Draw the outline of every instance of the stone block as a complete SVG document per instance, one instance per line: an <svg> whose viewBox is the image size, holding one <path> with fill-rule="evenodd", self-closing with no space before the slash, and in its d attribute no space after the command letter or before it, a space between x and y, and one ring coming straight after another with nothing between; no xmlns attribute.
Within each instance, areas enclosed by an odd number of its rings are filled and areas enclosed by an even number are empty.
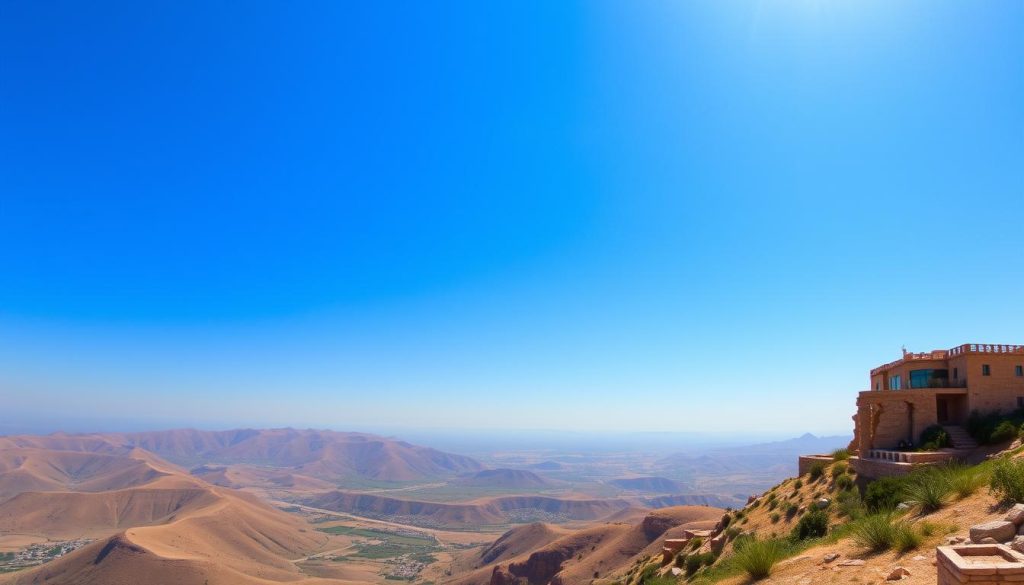
<svg viewBox="0 0 1024 585"><path fill-rule="evenodd" d="M1016 525L1012 522L1004 521L993 521L976 525L970 528L970 538L973 543L982 543L983 539L987 538L991 538L998 542L1005 542L1013 539L1017 531Z"/></svg>

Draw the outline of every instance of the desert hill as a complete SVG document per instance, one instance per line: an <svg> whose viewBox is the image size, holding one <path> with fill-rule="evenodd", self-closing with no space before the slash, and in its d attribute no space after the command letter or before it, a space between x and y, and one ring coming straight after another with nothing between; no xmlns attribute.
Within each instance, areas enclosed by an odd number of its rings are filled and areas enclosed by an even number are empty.
<svg viewBox="0 0 1024 585"><path fill-rule="evenodd" d="M489 526L528 521L542 516L555 521L578 520L593 520L603 518L630 506L626 501L613 499L577 499L540 496L503 496L456 503L422 501L401 499L369 493L358 493L336 490L302 499L301 503L312 507L374 518L385 517L413 525L456 527Z"/></svg>
<svg viewBox="0 0 1024 585"><path fill-rule="evenodd" d="M20 436L0 437L0 449L29 448L115 455L122 455L136 448L145 450L173 463L190 467L206 464L247 464L256 466L286 468L292 473L329 481L345 478L360 478L394 482L413 481L477 472L483 468L479 463L470 458L375 435L329 431L285 429L210 431L180 429L165 431L71 435L63 433L41 436Z"/></svg>
<svg viewBox="0 0 1024 585"><path fill-rule="evenodd" d="M77 451L56 451L34 448L20 448L0 449L0 502L17 494L30 491L64 491L95 492L125 488L148 483L166 474L143 460L130 457Z"/></svg>
<svg viewBox="0 0 1024 585"><path fill-rule="evenodd" d="M721 519L724 510L704 507L677 507L651 512L635 523L607 523L573 531L537 524L518 527L506 533L488 547L454 563L453 578L448 582L457 585L509 585L520 582L561 584L588 583L598 576L624 573L639 560L660 551L662 540L686 529L703 529L712 527Z"/></svg>
<svg viewBox="0 0 1024 585"><path fill-rule="evenodd" d="M522 489L541 488L551 486L552 482L530 471L524 470L498 468L500 469L489 469L480 471L470 476L458 479L457 483L464 486L511 489Z"/></svg>
<svg viewBox="0 0 1024 585"><path fill-rule="evenodd" d="M681 486L676 482L670 479L662 477L631 477L627 478L619 478L608 481L610 484L625 490L655 493L676 493L681 491Z"/></svg>
<svg viewBox="0 0 1024 585"><path fill-rule="evenodd" d="M5 438L0 445L0 483L10 496L0 502L0 535L23 535L42 540L92 538L97 541L41 566L1 576L0 584L42 583L65 584L202 584L341 583L306 577L294 562L325 544L329 537L306 525L303 520L267 505L250 494L214 486L145 451L108 440L56 437L37 441ZM78 450L45 450L45 444Z"/></svg>

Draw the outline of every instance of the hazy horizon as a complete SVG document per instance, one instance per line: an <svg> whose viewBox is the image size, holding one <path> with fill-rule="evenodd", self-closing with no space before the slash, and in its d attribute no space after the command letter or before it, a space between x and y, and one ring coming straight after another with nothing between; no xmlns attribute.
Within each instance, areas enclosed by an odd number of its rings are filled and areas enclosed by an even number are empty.
<svg viewBox="0 0 1024 585"><path fill-rule="evenodd" d="M781 4L593 2L377 6L322 2L251 6L191 3L78 5L9 4L0 25L0 427L292 427L343 429L484 429L725 432L771 436L851 432L857 392L867 389L869 369L898 358L902 347L918 352L973 343L1021 343L1024 318L1015 294L1023 290L1024 104L1024 5L1005 3L786 2Z"/></svg>

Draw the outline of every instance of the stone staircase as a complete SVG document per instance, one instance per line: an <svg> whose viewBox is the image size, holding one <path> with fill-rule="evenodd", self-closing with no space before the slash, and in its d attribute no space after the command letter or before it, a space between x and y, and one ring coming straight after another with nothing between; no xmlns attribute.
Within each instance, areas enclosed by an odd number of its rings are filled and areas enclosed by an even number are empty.
<svg viewBox="0 0 1024 585"><path fill-rule="evenodd" d="M942 428L949 436L953 447L957 449L973 449L978 447L978 444L963 427L950 425L945 427L945 424Z"/></svg>

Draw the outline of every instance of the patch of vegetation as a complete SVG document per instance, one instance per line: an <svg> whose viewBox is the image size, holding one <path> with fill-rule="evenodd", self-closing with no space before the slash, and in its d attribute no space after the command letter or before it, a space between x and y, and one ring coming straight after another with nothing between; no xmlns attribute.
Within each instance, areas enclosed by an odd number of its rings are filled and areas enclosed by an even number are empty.
<svg viewBox="0 0 1024 585"><path fill-rule="evenodd" d="M804 540L823 537L827 534L829 517L827 513L823 510L815 509L804 514L793 529L791 536L797 540Z"/></svg>
<svg viewBox="0 0 1024 585"><path fill-rule="evenodd" d="M844 491L851 490L854 486L854 479L848 475L842 475L836 478L835 484L838 490Z"/></svg>
<svg viewBox="0 0 1024 585"><path fill-rule="evenodd" d="M908 502L918 507L922 514L929 514L942 508L948 500L952 491L949 481L949 473L941 469L932 468L913 472L906 477L901 490L903 498Z"/></svg>
<svg viewBox="0 0 1024 585"><path fill-rule="evenodd" d="M944 468L951 491L959 500L970 496L977 492L981 487L988 483L989 479L986 473L978 467L967 466L962 464L950 464Z"/></svg>
<svg viewBox="0 0 1024 585"><path fill-rule="evenodd" d="M857 545L869 551L876 553L894 549L900 552L905 552L921 545L922 536L911 523L892 512L882 512L866 516L854 522L850 528L850 533Z"/></svg>
<svg viewBox="0 0 1024 585"><path fill-rule="evenodd" d="M822 478L826 469L825 463L821 461L817 461L811 465L808 471L809 480L812 482L815 482Z"/></svg>
<svg viewBox="0 0 1024 585"><path fill-rule="evenodd" d="M764 540L753 540L745 543L734 552L733 561L754 580L760 580L768 577L777 562L789 556L792 547L789 542L778 539L768 539Z"/></svg>
<svg viewBox="0 0 1024 585"><path fill-rule="evenodd" d="M933 425L923 430L921 434L919 443L921 450L928 451L935 451L942 448L952 447L952 443L948 434L940 425Z"/></svg>
<svg viewBox="0 0 1024 585"><path fill-rule="evenodd" d="M875 480L868 484L864 496L863 501L868 510L873 513L888 511L893 510L902 502L902 482L901 478L889 477Z"/></svg>
<svg viewBox="0 0 1024 585"><path fill-rule="evenodd" d="M1015 503L1024 502L1024 460L1001 457L993 462L990 484L990 492L1004 503Z"/></svg>
<svg viewBox="0 0 1024 585"><path fill-rule="evenodd" d="M999 410L983 414L976 410L970 413L965 427L969 434L980 444L995 444L1011 440L1018 436L1020 427L1024 420L1024 411L1018 410L1008 415L1003 415Z"/></svg>
<svg viewBox="0 0 1024 585"><path fill-rule="evenodd" d="M797 479L794 483L793 488L794 486L794 489L798 490L803 487L803 483L801 479Z"/></svg>
<svg viewBox="0 0 1024 585"><path fill-rule="evenodd" d="M848 448L840 448L833 451L831 455L834 461L844 461L850 459L850 453Z"/></svg>
<svg viewBox="0 0 1024 585"><path fill-rule="evenodd" d="M855 490L846 490L839 493L836 497L836 503L839 514L853 520L863 517L867 512L866 508L862 500L859 492Z"/></svg>
<svg viewBox="0 0 1024 585"><path fill-rule="evenodd" d="M711 565L715 561L716 556L709 552L708 553L692 554L687 556L684 563L684 570L687 575L691 575L695 573L702 567Z"/></svg>

